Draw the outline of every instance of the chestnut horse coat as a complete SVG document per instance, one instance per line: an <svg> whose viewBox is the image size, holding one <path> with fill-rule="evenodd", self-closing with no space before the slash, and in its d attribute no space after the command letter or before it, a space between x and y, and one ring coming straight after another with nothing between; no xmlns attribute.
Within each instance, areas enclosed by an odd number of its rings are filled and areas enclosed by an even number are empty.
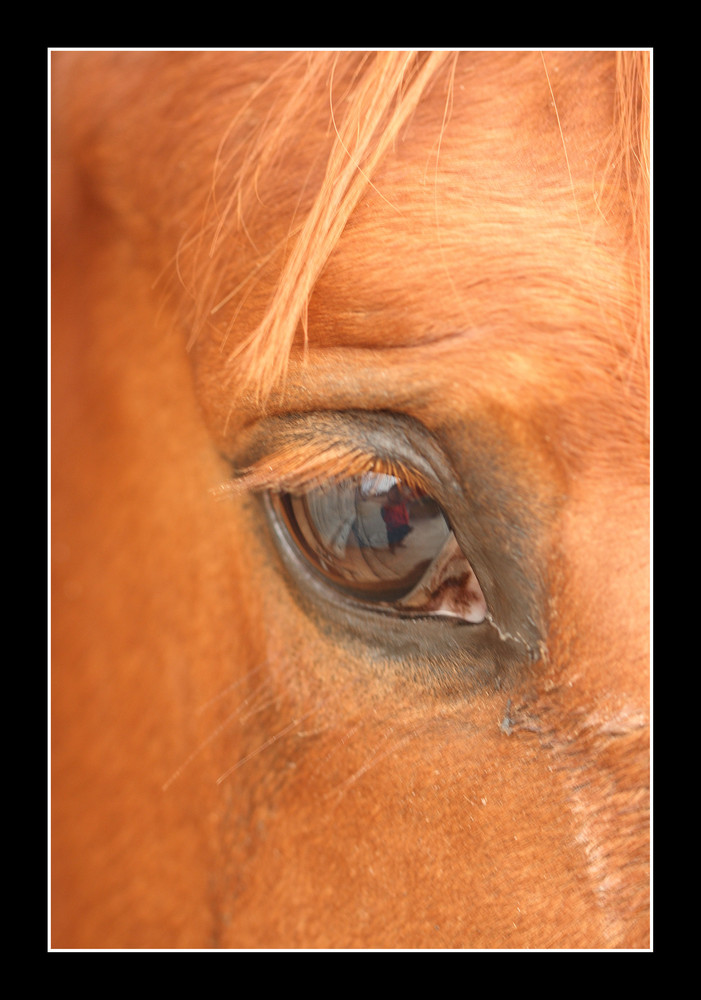
<svg viewBox="0 0 701 1000"><path fill-rule="evenodd" d="M60 52L52 53L52 708L51 947L55 949L644 949L649 947L649 629L647 257L647 52ZM325 571L329 558L303 550L295 530L310 491L372 473L420 487L443 511L453 547L411 607L359 596ZM468 576L487 609L475 622L466 618ZM452 604L435 604L439 578Z"/></svg>

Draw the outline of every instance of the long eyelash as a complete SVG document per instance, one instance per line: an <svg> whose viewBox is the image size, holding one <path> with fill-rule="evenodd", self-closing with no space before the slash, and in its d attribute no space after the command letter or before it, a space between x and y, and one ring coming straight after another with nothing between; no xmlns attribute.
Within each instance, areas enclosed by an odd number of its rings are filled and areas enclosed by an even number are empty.
<svg viewBox="0 0 701 1000"><path fill-rule="evenodd" d="M338 481L371 472L393 476L404 481L410 487L428 491L428 484L418 472L399 461L378 457L358 448L338 443L320 447L317 442L290 444L247 468L236 472L232 478L212 490L213 495L219 498L251 492L307 492L315 488L326 487Z"/></svg>

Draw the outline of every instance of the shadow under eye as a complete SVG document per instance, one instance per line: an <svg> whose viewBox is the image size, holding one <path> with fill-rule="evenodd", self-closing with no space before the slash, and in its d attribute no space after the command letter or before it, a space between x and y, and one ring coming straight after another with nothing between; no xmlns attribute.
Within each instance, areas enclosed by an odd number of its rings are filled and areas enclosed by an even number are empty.
<svg viewBox="0 0 701 1000"><path fill-rule="evenodd" d="M486 602L472 568L459 547L441 508L434 499L395 477L376 473L367 473L361 476L334 482L299 495L287 493L272 495L273 506L312 570L328 584L348 597L370 606L393 610L405 616L445 615L476 623L483 621L487 614Z"/></svg>

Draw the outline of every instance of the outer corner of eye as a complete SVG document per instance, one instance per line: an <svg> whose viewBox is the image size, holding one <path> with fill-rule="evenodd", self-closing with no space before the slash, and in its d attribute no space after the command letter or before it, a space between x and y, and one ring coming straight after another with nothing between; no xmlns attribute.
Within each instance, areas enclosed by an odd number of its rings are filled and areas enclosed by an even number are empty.
<svg viewBox="0 0 701 1000"><path fill-rule="evenodd" d="M302 494L280 493L269 496L275 516L282 521L303 569L346 598L370 609L390 611L405 617L445 616L476 624L487 618L487 605L475 573L460 548L441 507L433 497L392 475L368 473L322 486Z"/></svg>

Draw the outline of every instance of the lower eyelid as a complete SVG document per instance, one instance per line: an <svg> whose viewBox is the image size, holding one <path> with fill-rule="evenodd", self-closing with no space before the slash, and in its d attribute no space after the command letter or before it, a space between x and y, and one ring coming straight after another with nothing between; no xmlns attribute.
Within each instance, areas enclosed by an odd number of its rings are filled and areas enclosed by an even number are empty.
<svg viewBox="0 0 701 1000"><path fill-rule="evenodd" d="M335 641L348 648L353 665L363 661L363 650L371 649L371 672L395 671L404 679L411 678L439 693L468 695L487 686L505 684L535 658L540 647L538 628L533 625L533 634L509 622L499 624L495 611L488 605L484 621L468 622L466 614L433 614L430 608L422 611L379 604L374 605L350 598L328 583L304 561L298 546L275 506L278 499L265 492L260 497L260 511L267 524L269 536L278 556L287 592L301 612L336 637Z"/></svg>

